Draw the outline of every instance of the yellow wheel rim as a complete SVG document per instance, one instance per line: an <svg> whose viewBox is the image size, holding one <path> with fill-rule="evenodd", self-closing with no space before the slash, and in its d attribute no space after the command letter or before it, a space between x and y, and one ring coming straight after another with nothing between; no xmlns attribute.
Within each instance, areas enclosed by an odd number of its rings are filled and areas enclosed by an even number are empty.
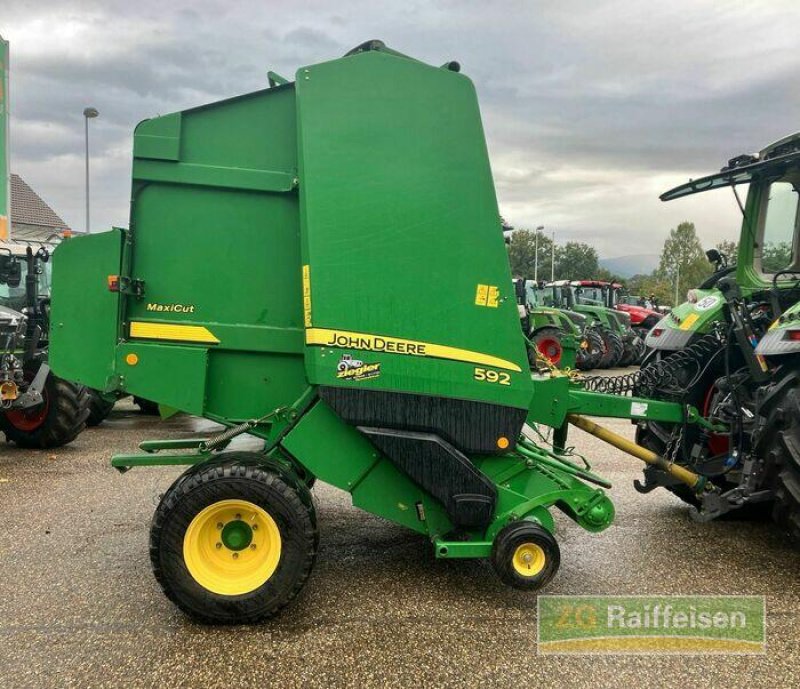
<svg viewBox="0 0 800 689"><path fill-rule="evenodd" d="M230 499L220 501L206 507L193 518L186 531L183 544L183 557L188 571L198 584L216 594L232 596L252 592L265 583L274 573L279 563L282 545L280 532L274 519L262 508L249 501Z"/></svg>
<svg viewBox="0 0 800 689"><path fill-rule="evenodd" d="M547 559L546 554L543 548L537 544L533 543L524 543L515 550L512 561L513 568L518 575L525 577L533 577L537 575L544 569Z"/></svg>

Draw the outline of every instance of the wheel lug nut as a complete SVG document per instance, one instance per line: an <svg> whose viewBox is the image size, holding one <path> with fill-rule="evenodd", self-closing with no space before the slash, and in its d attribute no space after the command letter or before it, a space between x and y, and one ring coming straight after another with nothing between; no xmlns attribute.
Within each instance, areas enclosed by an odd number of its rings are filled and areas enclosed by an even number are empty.
<svg viewBox="0 0 800 689"><path fill-rule="evenodd" d="M233 559L238 559L239 555L237 552L234 552L233 555Z"/></svg>
<svg viewBox="0 0 800 689"><path fill-rule="evenodd" d="M216 548L219 549L223 548L222 547L222 543L221 542L217 542L216 544Z"/></svg>
<svg viewBox="0 0 800 689"><path fill-rule="evenodd" d="M236 519L239 520L241 519L241 515L237 513L235 516Z"/></svg>
<svg viewBox="0 0 800 689"><path fill-rule="evenodd" d="M256 544L251 544L250 547L251 550L255 550L256 548Z"/></svg>
<svg viewBox="0 0 800 689"><path fill-rule="evenodd" d="M258 526L257 524L253 524L251 528L252 528L253 532L254 531L258 530Z"/></svg>
<svg viewBox="0 0 800 689"><path fill-rule="evenodd" d="M224 529L223 528L223 524L220 522L218 522L216 526L218 530Z"/></svg>

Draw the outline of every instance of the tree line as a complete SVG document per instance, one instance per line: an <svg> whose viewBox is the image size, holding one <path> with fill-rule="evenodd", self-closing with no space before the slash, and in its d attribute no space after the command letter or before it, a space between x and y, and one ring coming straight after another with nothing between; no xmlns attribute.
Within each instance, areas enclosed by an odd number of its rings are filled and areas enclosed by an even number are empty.
<svg viewBox="0 0 800 689"><path fill-rule="evenodd" d="M693 222L685 221L672 229L663 246L658 267L650 273L624 278L600 266L597 250L589 244L572 241L554 247L552 239L540 231L519 229L510 234L507 247L512 273L516 276L534 277L538 242L538 276L540 280L589 279L623 282L630 293L647 297L654 296L660 304L674 304L677 293L678 303L684 300L688 290L698 285L713 272L714 266L707 259ZM785 253L790 252L790 247L777 246L765 249L764 266L774 263L786 265ZM726 254L730 261L735 261L737 247L735 242L725 240L715 247Z"/></svg>

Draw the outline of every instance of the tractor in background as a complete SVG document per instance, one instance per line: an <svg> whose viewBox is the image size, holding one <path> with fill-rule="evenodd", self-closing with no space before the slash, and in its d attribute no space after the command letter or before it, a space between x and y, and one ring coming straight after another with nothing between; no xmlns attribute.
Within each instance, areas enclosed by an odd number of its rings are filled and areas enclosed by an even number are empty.
<svg viewBox="0 0 800 689"><path fill-rule="evenodd" d="M50 327L50 254L47 248L4 243L0 247L0 428L7 441L26 448L48 449L62 446L74 440L85 427L89 411L87 389L52 374L48 362L48 350Z"/></svg>
<svg viewBox="0 0 800 689"><path fill-rule="evenodd" d="M648 301L640 297L628 295L624 285L619 282L607 283L606 292L606 306L628 314L631 320L631 328L641 340L639 360L643 357L645 352L644 341L649 331L661 318L663 314L648 306Z"/></svg>
<svg viewBox="0 0 800 689"><path fill-rule="evenodd" d="M645 343L651 350L632 388L634 394L664 400L680 400L695 406L711 427L643 420L637 422L636 442L657 452L675 465L685 467L714 482L723 489L712 510L706 505L700 518L709 519L734 510L770 513L778 525L800 542L800 133L769 145L758 154L734 157L716 174L691 181L661 195L664 202L715 189L731 190L743 216L736 260L733 264L715 248L706 253L716 270L702 285L689 291L685 302L675 307L650 330ZM698 505L697 493L685 490L660 469L650 467L637 485L643 493L662 486L689 504ZM741 199L737 187L749 184L746 200ZM596 390L611 389L597 382Z"/></svg>
<svg viewBox="0 0 800 689"><path fill-rule="evenodd" d="M602 287L595 287L589 284L585 285L580 281L559 280L545 284L544 293L544 303L551 306L575 311L586 316L599 334L602 341L603 353L596 367L607 368L619 366L627 366L636 361L637 347L636 337L630 327L630 318L627 314L605 307Z"/></svg>
<svg viewBox="0 0 800 689"><path fill-rule="evenodd" d="M588 324L587 316L573 311L559 309L542 304L543 289L533 280L522 278L514 278L514 284L521 324L523 331L533 345L528 351L532 369L537 367L536 353L546 358L550 363L561 368L575 367L581 370L589 370L597 366L603 354L603 346L601 337L594 327Z"/></svg>

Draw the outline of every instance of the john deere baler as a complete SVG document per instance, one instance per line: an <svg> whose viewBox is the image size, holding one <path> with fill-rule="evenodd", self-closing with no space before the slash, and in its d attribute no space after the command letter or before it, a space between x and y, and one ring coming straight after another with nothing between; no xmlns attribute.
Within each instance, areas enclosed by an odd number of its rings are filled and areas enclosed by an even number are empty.
<svg viewBox="0 0 800 689"><path fill-rule="evenodd" d="M439 558L490 558L501 579L511 585L535 590L551 579L560 561L549 508L557 506L588 531L600 531L611 523L614 508L600 487L608 483L562 454L567 416L588 408L587 400L604 397L580 392L565 375L531 376L500 225L498 209L474 87L453 62L434 68L371 41L339 59L299 69L292 83L271 72L269 89L141 122L135 133L130 228L70 240L56 250L52 308L51 365L61 376L113 394L129 393L223 423L228 430L207 439L143 442L141 454L114 457L116 468L169 463L191 465L163 497L151 527L153 569L166 594L187 613L210 622L249 622L273 615L295 596L313 568L318 539L310 487L316 478L350 492L354 505L428 536ZM523 433L525 423L557 428L554 450L531 442ZM230 439L245 432L265 439L262 453L226 451ZM608 398L593 414L631 416L631 398ZM683 411L676 405L657 403L663 417L678 420Z"/></svg>

